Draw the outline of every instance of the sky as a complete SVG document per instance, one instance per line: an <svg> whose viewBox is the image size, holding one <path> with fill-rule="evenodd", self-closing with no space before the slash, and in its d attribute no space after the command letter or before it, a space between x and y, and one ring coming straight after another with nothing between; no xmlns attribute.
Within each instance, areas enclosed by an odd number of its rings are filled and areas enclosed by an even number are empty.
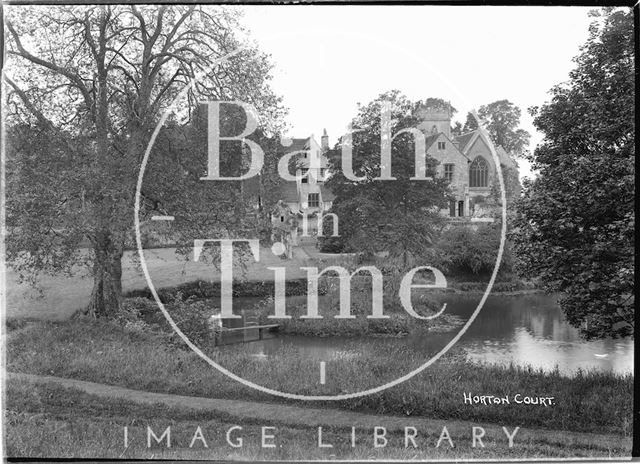
<svg viewBox="0 0 640 464"><path fill-rule="evenodd" d="M366 104L386 90L397 89L414 100L438 97L449 101L459 111L453 118L463 123L468 111L497 100L508 99L522 109L521 127L532 133L531 150L543 137L536 132L526 108L540 105L549 99L548 91L555 85L568 80L568 72L575 67L572 59L587 40L590 8L574 7L382 5L376 6L291 5L269 6L247 5L239 8L244 11L243 25L262 50L270 54L274 64L272 88L284 98L284 105L289 108L288 122L291 127L288 136L301 137L313 134L318 142L325 127L333 145L357 111L357 103ZM533 175L527 161L519 161L521 177Z"/></svg>

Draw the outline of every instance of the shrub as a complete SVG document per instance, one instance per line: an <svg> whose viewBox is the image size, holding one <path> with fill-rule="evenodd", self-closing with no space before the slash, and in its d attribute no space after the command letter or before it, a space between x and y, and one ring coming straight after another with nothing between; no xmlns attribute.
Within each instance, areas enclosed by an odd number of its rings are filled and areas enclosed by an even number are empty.
<svg viewBox="0 0 640 464"><path fill-rule="evenodd" d="M203 301L195 301L191 299L184 301L179 294L176 299L167 306L167 310L175 323L186 336L195 344L200 346L214 342L215 333L209 323L212 313L212 309L207 307L207 303ZM164 320L165 330L172 330L171 340L177 342L184 347L184 345L182 341L169 325L168 321Z"/></svg>
<svg viewBox="0 0 640 464"><path fill-rule="evenodd" d="M7 332L9 332L21 329L25 327L25 326L29 324L29 321L25 319L19 319L15 318L17 319L6 319L6 323L5 321Z"/></svg>
<svg viewBox="0 0 640 464"><path fill-rule="evenodd" d="M386 301L383 303L384 314L391 317L384 319L372 319L366 318L372 311L371 280L369 276L364 275L352 277L350 313L356 317L352 319L337 319L333 316L338 315L340 310L340 290L338 277L324 276L321 281L326 292L319 304L319 313L324 318L309 320L299 318L307 312L306 303L287 308L287 312L292 318L278 321L280 333L323 337L330 336L348 336L381 335L404 336L415 330L425 330L433 324L429 321L419 320L412 317L402 309ZM425 295L419 295L414 301L414 307L418 313L426 315L437 312L441 307ZM259 324L266 324L273 323L273 319L268 319L273 307L273 298L268 298L256 304L253 309L259 313Z"/></svg>
<svg viewBox="0 0 640 464"><path fill-rule="evenodd" d="M477 228L465 226L453 227L446 232L436 246L438 263L442 270L449 274L468 276L487 276L491 274L494 268L500 243L501 226L498 222L494 224L477 226ZM498 275L503 279L510 278L512 271L512 259L509 242L505 246Z"/></svg>
<svg viewBox="0 0 640 464"><path fill-rule="evenodd" d="M318 237L318 243L319 251L323 253L340 253L344 252L344 245L341 237L335 237L330 236L326 237Z"/></svg>
<svg viewBox="0 0 640 464"><path fill-rule="evenodd" d="M156 336L164 336L165 334L159 325L155 320L159 320L158 316L162 317L161 313L155 301L139 297L134 298L128 298L124 300L120 310L115 315L113 322L127 330L141 334Z"/></svg>
<svg viewBox="0 0 640 464"><path fill-rule="evenodd" d="M186 347L181 339L175 332L158 307L155 301L139 297L125 299L121 310L114 319L117 324L128 330L160 337L166 342ZM216 332L210 327L209 320L211 312L203 301L194 301L193 299L183 300L179 293L174 299L166 303L165 307L175 323L186 336L195 344L200 344L212 342Z"/></svg>
<svg viewBox="0 0 640 464"><path fill-rule="evenodd" d="M161 301L165 303L172 301L178 298L185 300L192 298L212 298L220 296L220 283L198 280L178 285L174 287L167 287L159 289L157 293ZM233 296L268 296L274 294L274 281L233 281ZM307 285L306 279L286 280L286 295L300 295L306 293ZM147 288L144 289L131 291L125 294L126 298L141 297L148 299L153 298L150 290Z"/></svg>
<svg viewBox="0 0 640 464"><path fill-rule="evenodd" d="M332 236L333 232L333 216L328 216L323 219L322 235L318 237L318 246L320 251L324 253L341 253L345 251L345 247L344 240L342 235L336 237Z"/></svg>

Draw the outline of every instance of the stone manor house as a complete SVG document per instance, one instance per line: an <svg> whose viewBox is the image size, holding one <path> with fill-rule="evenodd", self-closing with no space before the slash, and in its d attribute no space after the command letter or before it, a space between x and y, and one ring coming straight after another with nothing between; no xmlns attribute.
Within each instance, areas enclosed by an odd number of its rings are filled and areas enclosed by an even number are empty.
<svg viewBox="0 0 640 464"><path fill-rule="evenodd" d="M435 108L423 108L419 114L423 122L418 126L426 135L426 153L439 162L435 175L449 179L451 189L455 196L455 200L450 203L448 212L442 212L452 217L467 218L481 213L481 205L490 193L497 172L492 150L495 150L498 159L503 166L518 171L518 166L515 160L500 146L494 148L485 131L479 129L456 136L452 136L451 123L451 114L449 109Z"/></svg>
<svg viewBox="0 0 640 464"><path fill-rule="evenodd" d="M461 220L482 214L482 203L489 194L496 175L496 167L492 153L493 147L484 131L479 129L458 135L453 135L451 127L451 113L449 109L424 107L419 114L422 121L418 128L426 134L426 153L438 161L436 175L447 179L455 198L442 213L457 220ZM300 152L297 165L297 181L282 182L277 193L279 205L272 213L272 222L284 221L293 216L298 218L298 230L305 219L308 233L314 234L317 230L317 215L329 213L334 197L331 191L325 186L325 182L330 175L326 153L329 149L329 138L325 129L319 145L314 137L292 139L284 153ZM518 170L517 164L502 147L496 147L496 154L502 166ZM293 243L297 243L297 235L294 231Z"/></svg>

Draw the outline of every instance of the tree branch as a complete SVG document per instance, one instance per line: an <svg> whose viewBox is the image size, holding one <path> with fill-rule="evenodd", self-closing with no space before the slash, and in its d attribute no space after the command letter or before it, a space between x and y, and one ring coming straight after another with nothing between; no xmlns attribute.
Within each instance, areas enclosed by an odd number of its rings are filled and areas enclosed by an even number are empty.
<svg viewBox="0 0 640 464"><path fill-rule="evenodd" d="M38 110L28 97L25 92L21 89L5 74L4 77L5 81L13 88L15 92L20 98L24 103L27 108L38 120L42 124L49 129L53 129L54 127L53 123L47 118L44 115L40 110Z"/></svg>
<svg viewBox="0 0 640 464"><path fill-rule="evenodd" d="M14 51L8 52L26 59L34 63L49 69L64 76L78 88L84 99L87 107L90 112L93 106L89 90L85 87L83 80L79 75L72 72L68 68L63 68L51 62L42 59L33 55L25 49L21 42L18 34L12 24L8 19L6 22L7 27L16 43L19 53Z"/></svg>

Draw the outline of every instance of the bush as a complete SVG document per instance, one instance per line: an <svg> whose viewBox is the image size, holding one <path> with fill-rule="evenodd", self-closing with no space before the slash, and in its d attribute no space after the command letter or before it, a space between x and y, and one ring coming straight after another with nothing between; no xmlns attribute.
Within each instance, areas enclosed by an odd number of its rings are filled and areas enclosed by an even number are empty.
<svg viewBox="0 0 640 464"><path fill-rule="evenodd" d="M210 324L210 318L212 314L212 310L207 307L207 303L203 301L195 301L191 299L184 301L179 294L176 299L167 306L167 310L175 323L186 336L195 344L201 346L214 342L215 332ZM170 326L168 321L164 320L165 330L172 330L171 340L176 342L182 346L184 346L183 342Z"/></svg>
<svg viewBox="0 0 640 464"><path fill-rule="evenodd" d="M200 280L189 282L173 287L167 287L156 290L161 301L165 303L172 301L178 298L185 300L199 298L211 298L220 297L220 282L211 282ZM274 292L274 281L233 281L233 296L239 297L246 296L271 296ZM302 295L306 293L307 287L307 283L306 279L286 280L285 292L287 296L294 295ZM125 294L125 298L142 297L148 299L153 299L151 292L148 288L131 291Z"/></svg>
<svg viewBox="0 0 640 464"><path fill-rule="evenodd" d="M7 332L18 330L23 328L29 324L29 321L25 319L19 319L15 318L17 319L6 319L5 325L6 325Z"/></svg>
<svg viewBox="0 0 640 464"><path fill-rule="evenodd" d="M140 297L124 299L122 310L116 315L114 322L128 330L162 338L166 342L187 348L183 341L175 332L157 305L155 301ZM203 301L194 301L193 299L183 300L179 293L174 299L166 303L165 307L175 323L186 336L195 344L202 344L213 342L215 332L209 323L211 312Z"/></svg>
<svg viewBox="0 0 640 464"><path fill-rule="evenodd" d="M331 237L333 236L324 237L320 236L322 237L318 237L318 243L319 251L323 253L344 253L344 245L343 241L341 237Z"/></svg>
<svg viewBox="0 0 640 464"><path fill-rule="evenodd" d="M350 313L356 318L350 319L337 319L333 316L338 315L340 310L340 295L339 278L330 276L323 276L320 281L320 286L326 292L319 304L319 314L324 318L309 320L299 318L307 312L306 302L287 309L287 314L293 318L278 321L280 333L323 337L330 336L353 336L376 335L404 336L416 330L428 330L435 324L445 323L450 324L450 320L444 317L436 323L429 321L415 319L395 304L395 300L387 300L383 303L384 314L391 317L384 319L369 319L372 310L371 281L370 276L356 276L352 279L350 304ZM437 312L441 307L425 295L421 295L414 299L414 307L418 313L425 315ZM255 305L253 309L259 313L259 324L273 324L273 319L268 319L273 307L273 298L268 298Z"/></svg>
<svg viewBox="0 0 640 464"><path fill-rule="evenodd" d="M343 253L345 249L344 239L341 235L336 237L332 236L333 232L333 216L328 216L323 220L322 227L322 235L318 237L318 246L320 251L324 253Z"/></svg>
<svg viewBox="0 0 640 464"><path fill-rule="evenodd" d="M436 246L438 264L445 273L462 276L488 276L493 272L500 244L501 226L498 222L494 224L477 226L477 228L465 226L455 226L446 232ZM510 279L512 272L512 259L509 242L506 242L498 276L503 279Z"/></svg>
<svg viewBox="0 0 640 464"><path fill-rule="evenodd" d="M120 311L116 313L113 322L127 330L142 334L156 336L164 336L166 335L159 325L159 319L162 315L155 301L140 297L124 299Z"/></svg>

